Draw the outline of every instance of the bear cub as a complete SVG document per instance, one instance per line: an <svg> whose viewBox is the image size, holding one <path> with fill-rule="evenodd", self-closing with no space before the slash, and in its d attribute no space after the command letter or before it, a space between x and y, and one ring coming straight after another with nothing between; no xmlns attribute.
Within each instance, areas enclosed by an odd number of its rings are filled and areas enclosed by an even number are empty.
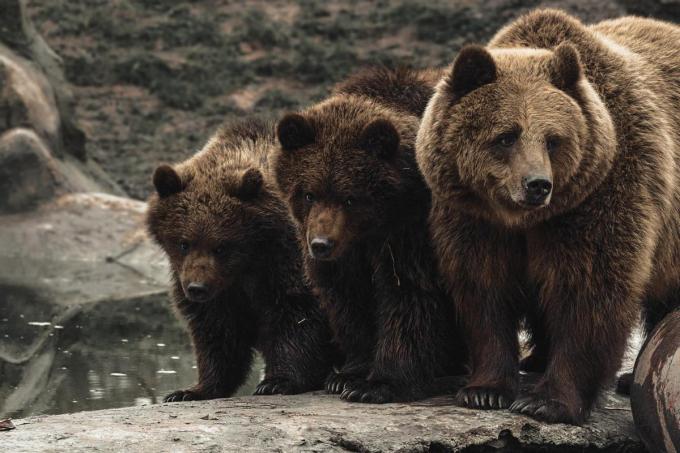
<svg viewBox="0 0 680 453"><path fill-rule="evenodd" d="M174 301L178 311L188 324L196 355L199 379L195 386L166 395L165 401L199 400L231 396L244 381L251 367L254 349L262 354L266 364L264 380L257 387L256 394L298 393L322 388L324 380L332 368L334 357L327 321L318 308L318 302L304 282L301 257L294 227L290 221L286 207L270 183L269 168L275 138L273 126L251 119L226 126L210 140L201 151L186 161L174 166L160 165L152 176L156 193L150 197L147 219L149 233L166 253L171 263Z"/></svg>
<svg viewBox="0 0 680 453"><path fill-rule="evenodd" d="M276 180L298 225L307 274L318 292L338 345L346 357L343 366L329 376L325 389L351 401L378 403L418 399L434 392L436 377L464 372L465 348L459 336L452 307L439 284L436 263L427 230L430 194L418 170L414 154L414 144L420 117L432 92L435 79L433 73L379 68L364 71L341 83L330 98L299 113L291 113L282 118L277 127L280 148L275 163Z"/></svg>
<svg viewBox="0 0 680 453"><path fill-rule="evenodd" d="M457 394L458 403L473 408L506 408L550 422L581 423L587 418L603 386L608 385L619 368L629 335L643 306L648 330L678 303L680 291L680 41L680 27L652 20L628 17L588 26L558 10L537 10L504 27L486 47L468 46L461 50L448 74L443 77L427 108L417 139L417 161L434 196L430 225L449 295L460 314L471 352L472 372L467 386ZM536 386L518 395L519 349L517 331L523 321L534 341L532 354L521 367L543 373Z"/></svg>

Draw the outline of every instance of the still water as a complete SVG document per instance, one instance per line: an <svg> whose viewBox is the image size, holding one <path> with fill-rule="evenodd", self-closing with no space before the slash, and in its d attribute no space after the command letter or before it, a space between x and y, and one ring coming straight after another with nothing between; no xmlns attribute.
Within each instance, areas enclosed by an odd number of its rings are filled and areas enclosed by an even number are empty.
<svg viewBox="0 0 680 453"><path fill-rule="evenodd" d="M134 300L101 302L81 309L69 309L50 302L50 299L20 287L0 286L0 418L62 413L156 403L173 390L187 387L195 383L197 373L189 339L182 323L176 319L166 296L141 298ZM239 391L238 395L251 394L260 380L263 368L262 360L258 357L247 381Z"/></svg>

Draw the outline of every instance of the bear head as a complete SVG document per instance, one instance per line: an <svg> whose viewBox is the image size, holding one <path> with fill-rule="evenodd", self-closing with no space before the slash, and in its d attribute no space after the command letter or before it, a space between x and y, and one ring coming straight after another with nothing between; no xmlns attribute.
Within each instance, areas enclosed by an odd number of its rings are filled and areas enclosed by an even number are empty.
<svg viewBox="0 0 680 453"><path fill-rule="evenodd" d="M450 204L506 226L528 226L574 206L592 192L611 166L616 143L613 123L606 108L586 78L578 51L570 43L563 43L553 50L541 49L492 49L471 45L461 50L450 71L439 84L428 106L418 135L416 149L418 162L438 203Z"/></svg>
<svg viewBox="0 0 680 453"><path fill-rule="evenodd" d="M361 97L340 94L301 113L289 113L277 125L277 135L281 146L274 167L277 183L298 225L305 252L312 258L318 260L337 260L350 251L364 250L366 246L382 244L389 230L394 227L398 215L408 211L418 197L418 184L425 187L417 168L413 148L418 122L414 117L393 111L386 107Z"/></svg>
<svg viewBox="0 0 680 453"><path fill-rule="evenodd" d="M154 171L153 180L156 193L150 197L147 218L148 229L155 241L161 246L168 256L177 288L188 301L195 302L208 302L233 285L242 283L258 272L259 263L267 262L266 256L279 240L281 228L285 228L287 213L284 206L265 185L262 174L258 168L231 168L226 164L216 160L207 160L200 169L190 161L174 168L169 165L161 165Z"/></svg>

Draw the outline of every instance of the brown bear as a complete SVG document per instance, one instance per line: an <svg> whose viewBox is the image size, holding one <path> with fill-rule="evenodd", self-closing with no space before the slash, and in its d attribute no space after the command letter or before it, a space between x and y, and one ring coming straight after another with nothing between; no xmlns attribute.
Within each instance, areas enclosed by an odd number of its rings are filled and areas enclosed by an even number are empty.
<svg viewBox="0 0 680 453"><path fill-rule="evenodd" d="M414 144L419 121L438 77L431 72L378 68L359 73L337 86L330 98L299 113L291 113L282 118L277 128L280 145L274 168L277 182L299 227L299 236L304 253L307 274L319 295L339 347L346 356L344 365L327 379L326 390L348 400L372 403L413 400L435 392L435 377L463 372L465 349L456 329L453 309L447 301L436 271L436 261L426 228L431 196L415 163Z"/></svg>
<svg viewBox="0 0 680 453"><path fill-rule="evenodd" d="M468 384L457 395L458 403L471 408L510 408L549 422L583 423L602 388L618 370L627 341L643 300L655 307L648 318L653 324L658 310L678 304L680 278L680 28L663 22L629 17L588 26L558 10L537 10L504 27L486 47L470 45L461 50L448 74L442 78L426 110L417 140L417 161L434 196L430 224L447 290L461 318L471 354L472 372ZM518 327L525 320L535 340L530 366L545 372L534 388L516 398L518 388Z"/></svg>
<svg viewBox="0 0 680 453"><path fill-rule="evenodd" d="M153 181L157 193L150 197L147 220L149 232L168 255L172 271L174 300L179 313L186 319L193 341L198 365L199 381L194 387L169 394L164 401L196 400L230 396L244 381L250 369L254 349L262 353L266 366L264 379L257 388L256 394L297 393L322 388L335 356L331 347L331 334L317 301L304 281L301 256L294 226L290 220L286 206L270 181L269 168L275 138L273 125L255 120L243 120L226 126L210 140L200 152L176 166L162 165L155 170Z"/></svg>

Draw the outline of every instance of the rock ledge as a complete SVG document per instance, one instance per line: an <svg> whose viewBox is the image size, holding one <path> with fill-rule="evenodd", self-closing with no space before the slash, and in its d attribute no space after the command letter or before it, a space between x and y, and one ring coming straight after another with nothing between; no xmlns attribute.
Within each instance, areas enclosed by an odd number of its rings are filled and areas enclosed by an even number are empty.
<svg viewBox="0 0 680 453"><path fill-rule="evenodd" d="M644 451L635 432L628 401L609 394L600 409L596 410L588 424L582 427L541 424L529 418L502 411L474 411L451 406L451 398L443 397L407 404L369 405L347 403L334 396L318 393L291 396L247 397L198 402L165 404L50 416L38 416L14 421L16 430L0 433L0 442L7 451L103 451L150 452L213 451L344 451L373 452L391 451L440 452L456 451L493 452L504 451L617 452L633 452Z"/></svg>

